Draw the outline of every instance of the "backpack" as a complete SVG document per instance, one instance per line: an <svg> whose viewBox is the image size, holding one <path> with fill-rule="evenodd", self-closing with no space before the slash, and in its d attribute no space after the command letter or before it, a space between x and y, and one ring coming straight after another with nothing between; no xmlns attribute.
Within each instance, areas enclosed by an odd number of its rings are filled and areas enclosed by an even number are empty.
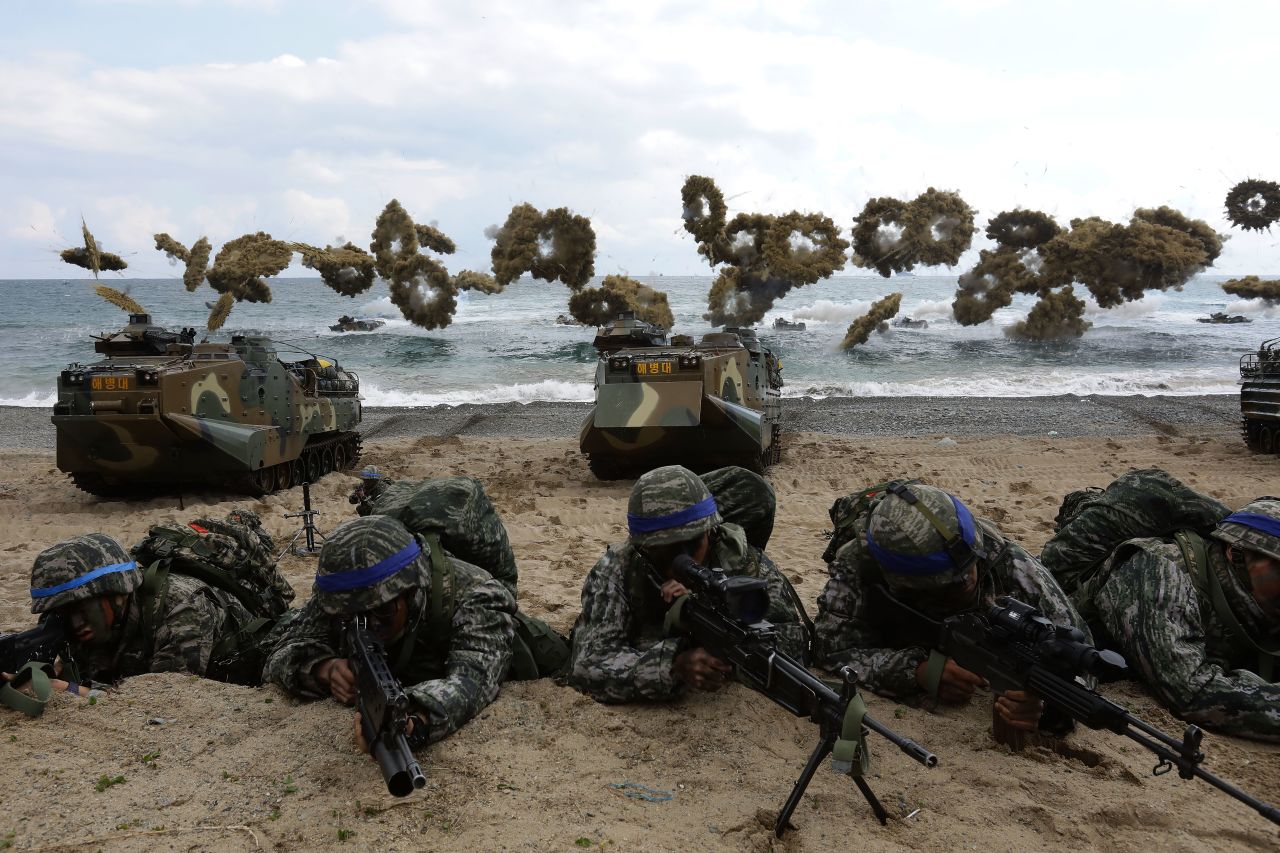
<svg viewBox="0 0 1280 853"><path fill-rule="evenodd" d="M924 484L916 478L881 482L837 499L829 509L829 514L833 524L833 529L827 547L822 556L824 562L831 563L839 549L859 536L855 522L867 515L883 498L889 486L898 483L908 486Z"/></svg>
<svg viewBox="0 0 1280 853"><path fill-rule="evenodd" d="M1073 492L1065 497L1057 519L1057 532L1042 549L1041 560L1066 592L1072 595L1099 570L1110 555L1126 541L1137 538L1172 538L1177 531L1189 531L1206 536L1220 520L1230 514L1230 508L1215 499L1195 491L1161 469L1153 468L1132 471L1119 477L1103 490L1093 488Z"/></svg>
<svg viewBox="0 0 1280 853"><path fill-rule="evenodd" d="M252 514L233 511L226 520L199 518L186 525L166 524L151 526L146 537L131 550L136 561L145 567L142 584L136 593L142 613L142 630L145 636L155 636L158 604L166 596L170 572L192 577L236 598L253 617L220 639L212 651L205 677L242 684L258 685L271 641L287 621L294 591L277 568L273 541Z"/></svg>
<svg viewBox="0 0 1280 853"><path fill-rule="evenodd" d="M390 483L359 509L361 515L376 514L397 518L411 533L438 537L445 550L462 560L483 568L515 594L518 578L516 562L504 525L478 479L460 476Z"/></svg>
<svg viewBox="0 0 1280 853"><path fill-rule="evenodd" d="M764 551L772 532L776 511L776 495L771 485L760 475L738 466L729 466L701 474L700 478L714 497L723 521L742 527L750 544Z"/></svg>

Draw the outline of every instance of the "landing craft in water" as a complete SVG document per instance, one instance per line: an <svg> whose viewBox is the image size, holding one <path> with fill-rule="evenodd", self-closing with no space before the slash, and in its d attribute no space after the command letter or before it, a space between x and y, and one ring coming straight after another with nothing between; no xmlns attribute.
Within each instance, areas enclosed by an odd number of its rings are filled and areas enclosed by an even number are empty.
<svg viewBox="0 0 1280 853"><path fill-rule="evenodd" d="M806 331L806 323L797 321L792 321L782 317L775 318L772 329L779 331Z"/></svg>
<svg viewBox="0 0 1280 853"><path fill-rule="evenodd" d="M664 464L680 464L700 472L730 464L761 472L780 457L782 365L750 329L730 328L706 334L698 344L685 334L668 338L664 329L637 320L625 312L598 333L594 343L600 355L595 378L596 400L580 432L580 447L592 472L602 480L635 475Z"/></svg>
<svg viewBox="0 0 1280 853"><path fill-rule="evenodd" d="M306 353L296 360L285 360L267 337L236 335L227 343L196 342L194 328L175 332L152 324L149 314L132 314L123 330L97 338L94 349L103 359L90 364L73 363L60 373L52 419L56 432L57 465L80 489L102 496L140 495L189 486L207 486L261 494L316 480L328 472L350 468L360 456L360 437L354 430L362 418L358 378L331 359Z"/></svg>
<svg viewBox="0 0 1280 853"><path fill-rule="evenodd" d="M330 330L338 332L362 332L375 330L385 325L385 320L370 318L354 318L344 314L339 319L337 323L329 326Z"/></svg>
<svg viewBox="0 0 1280 853"><path fill-rule="evenodd" d="M1222 312L1215 312L1206 318L1197 318L1197 322L1216 324L1232 324L1251 323L1252 320L1242 315L1228 315Z"/></svg>

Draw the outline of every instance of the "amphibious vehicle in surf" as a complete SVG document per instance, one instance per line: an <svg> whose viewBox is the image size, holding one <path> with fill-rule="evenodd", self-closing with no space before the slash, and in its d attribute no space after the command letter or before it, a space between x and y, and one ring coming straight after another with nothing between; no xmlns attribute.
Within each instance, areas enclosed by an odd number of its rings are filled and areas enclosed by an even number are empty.
<svg viewBox="0 0 1280 853"><path fill-rule="evenodd" d="M304 352L295 361L281 355L270 338L235 334L228 343L197 342L194 328L174 332L153 324L148 314L132 314L123 330L96 338L95 351L103 358L90 364L73 363L60 373L52 419L56 432L57 465L80 489L102 496L137 495L190 487L211 487L261 494L316 480L328 472L352 467L360 455L360 436L355 430L362 417L358 377L330 359Z"/></svg>
<svg viewBox="0 0 1280 853"><path fill-rule="evenodd" d="M697 344L690 336L679 335L669 338L664 330L625 313L600 330L593 343L600 354L595 377L596 401L580 431L580 446L593 473L602 480L634 476L659 465L680 464L700 472L728 465L738 465L760 473L780 457L782 365L770 350L762 345L753 329L731 328L706 334Z"/></svg>
<svg viewBox="0 0 1280 853"><path fill-rule="evenodd" d="M1265 453L1280 454L1280 337L1262 342L1256 354L1246 354L1240 359L1242 432L1249 449Z"/></svg>

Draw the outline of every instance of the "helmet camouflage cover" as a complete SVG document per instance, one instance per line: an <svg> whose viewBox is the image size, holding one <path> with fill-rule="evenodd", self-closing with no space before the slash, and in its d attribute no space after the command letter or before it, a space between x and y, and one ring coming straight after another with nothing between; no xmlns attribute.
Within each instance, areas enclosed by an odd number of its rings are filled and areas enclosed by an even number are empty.
<svg viewBox="0 0 1280 853"><path fill-rule="evenodd" d="M716 503L705 483L689 469L676 465L653 469L638 478L631 492L628 507L628 525L631 543L640 546L659 546L688 541L712 530L722 522Z"/></svg>
<svg viewBox="0 0 1280 853"><path fill-rule="evenodd" d="M323 544L312 595L322 610L331 616L357 613L381 606L408 590L426 586L430 578L428 546L413 536L398 520L385 516L371 515L349 521L336 528Z"/></svg>
<svg viewBox="0 0 1280 853"><path fill-rule="evenodd" d="M965 582L967 571L980 546L980 529L967 508L951 494L941 489L921 484L914 484L888 494L872 509L867 524L867 546L878 566L883 570L886 582L895 591L937 591ZM914 496L915 503L903 495Z"/></svg>
<svg viewBox="0 0 1280 853"><path fill-rule="evenodd" d="M1218 523L1211 535L1223 542L1280 559L1280 498L1268 496L1256 499Z"/></svg>
<svg viewBox="0 0 1280 853"><path fill-rule="evenodd" d="M41 552L33 563L31 579L32 613L42 613L76 602L104 595L131 594L142 582L142 572L123 546L110 536L98 532L68 539Z"/></svg>

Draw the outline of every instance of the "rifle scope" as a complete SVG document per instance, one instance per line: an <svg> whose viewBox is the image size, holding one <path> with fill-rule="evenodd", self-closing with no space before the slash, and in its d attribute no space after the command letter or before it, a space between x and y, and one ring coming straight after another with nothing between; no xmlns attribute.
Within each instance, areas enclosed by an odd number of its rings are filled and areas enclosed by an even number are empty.
<svg viewBox="0 0 1280 853"><path fill-rule="evenodd" d="M763 621L768 611L769 603L767 584L764 579L742 576L728 576L722 569L705 567L696 562L688 555L683 554L675 558L674 565L674 577L695 593L716 601L725 612L741 624L749 625Z"/></svg>
<svg viewBox="0 0 1280 853"><path fill-rule="evenodd" d="M1114 680L1127 672L1127 664L1121 655L1111 650L1099 650L1085 642L1085 635L1077 628L1057 625L1032 606L1009 597L1000 597L990 609L987 617L994 633L1006 640L1031 646L1043 662L1056 671L1074 676L1088 674L1105 681Z"/></svg>

